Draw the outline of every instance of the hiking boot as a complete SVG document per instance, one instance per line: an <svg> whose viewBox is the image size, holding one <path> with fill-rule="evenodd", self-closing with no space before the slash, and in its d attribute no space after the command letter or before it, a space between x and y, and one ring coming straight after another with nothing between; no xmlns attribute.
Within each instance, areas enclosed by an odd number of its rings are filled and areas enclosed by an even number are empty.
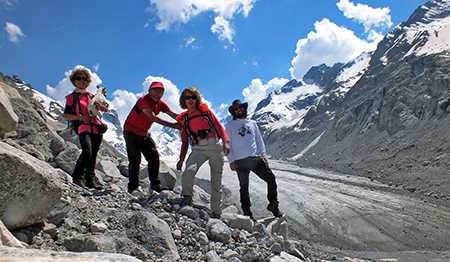
<svg viewBox="0 0 450 262"><path fill-rule="evenodd" d="M183 196L180 202L180 206L192 206L193 204L192 196Z"/></svg>
<svg viewBox="0 0 450 262"><path fill-rule="evenodd" d="M93 176L95 177L89 178L88 178L86 182L86 186L90 188L96 189L98 190L103 189L103 185L99 182L97 177Z"/></svg>
<svg viewBox="0 0 450 262"><path fill-rule="evenodd" d="M128 193L133 195L137 192L143 192L142 188L140 186L134 187L130 187L129 185L128 189Z"/></svg>
<svg viewBox="0 0 450 262"><path fill-rule="evenodd" d="M78 178L73 178L73 183L79 186L84 188L86 186L85 183L84 179L80 177Z"/></svg>
<svg viewBox="0 0 450 262"><path fill-rule="evenodd" d="M144 193L141 188L138 187L138 188L134 190L131 192L129 193L133 196L139 199L145 199L146 197Z"/></svg>
<svg viewBox="0 0 450 262"><path fill-rule="evenodd" d="M162 184L159 184L155 185L151 185L151 187L150 188L155 191L160 192L164 190L169 190L169 188L165 186L160 185Z"/></svg>
<svg viewBox="0 0 450 262"><path fill-rule="evenodd" d="M244 216L248 216L252 221L256 222L257 220L256 219L252 214L252 212L244 212Z"/></svg>
<svg viewBox="0 0 450 262"><path fill-rule="evenodd" d="M137 187L135 188L128 188L128 193L132 194L133 192L134 191L138 189Z"/></svg>
<svg viewBox="0 0 450 262"><path fill-rule="evenodd" d="M221 218L221 214L220 213L212 212L211 217L210 215L211 218L220 219Z"/></svg>
<svg viewBox="0 0 450 262"><path fill-rule="evenodd" d="M272 212L275 217L281 217L283 215L279 210L278 205L269 204L267 207L267 210L271 212Z"/></svg>

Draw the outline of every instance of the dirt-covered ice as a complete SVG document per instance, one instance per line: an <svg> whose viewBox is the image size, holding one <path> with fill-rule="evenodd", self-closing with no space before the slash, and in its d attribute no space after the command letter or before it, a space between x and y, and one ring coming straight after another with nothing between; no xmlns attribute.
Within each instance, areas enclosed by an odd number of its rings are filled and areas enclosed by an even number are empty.
<svg viewBox="0 0 450 262"><path fill-rule="evenodd" d="M387 258L410 262L409 258L442 261L450 260L450 206L447 200L441 200L381 184L365 178L299 167L291 162L270 160L270 164L277 178L280 207L281 211L286 214L289 225L289 238L307 243L314 249L325 249L329 252L346 252L350 255L375 259ZM254 173L250 174L250 191L252 203L252 211L257 219L270 216L270 212L266 210L267 203L266 194L267 190L265 182L259 179ZM234 204L239 208L239 187L236 174L230 170L227 163L224 164L223 185L226 205ZM209 180L209 168L206 163L201 169L196 178Z"/></svg>

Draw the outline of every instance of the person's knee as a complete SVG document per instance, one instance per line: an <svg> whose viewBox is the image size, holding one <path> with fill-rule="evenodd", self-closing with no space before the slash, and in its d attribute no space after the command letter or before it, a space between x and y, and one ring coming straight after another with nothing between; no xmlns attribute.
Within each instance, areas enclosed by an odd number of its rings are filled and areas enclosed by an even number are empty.
<svg viewBox="0 0 450 262"><path fill-rule="evenodd" d="M271 185L276 185L276 182L275 177L271 177L267 179L266 182Z"/></svg>
<svg viewBox="0 0 450 262"><path fill-rule="evenodd" d="M195 175L197 172L198 168L198 164L196 163L187 163L185 169L184 173L188 174L189 175Z"/></svg>

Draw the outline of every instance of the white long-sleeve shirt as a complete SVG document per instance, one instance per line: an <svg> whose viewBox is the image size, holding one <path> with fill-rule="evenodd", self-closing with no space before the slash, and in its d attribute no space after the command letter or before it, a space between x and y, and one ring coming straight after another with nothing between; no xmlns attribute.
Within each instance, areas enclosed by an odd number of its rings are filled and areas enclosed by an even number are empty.
<svg viewBox="0 0 450 262"><path fill-rule="evenodd" d="M235 162L233 161L253 156L259 156L266 157L266 151L264 143L258 127L255 121L246 119L236 119L226 124L225 130L230 140L230 144L231 152L227 157L230 163Z"/></svg>

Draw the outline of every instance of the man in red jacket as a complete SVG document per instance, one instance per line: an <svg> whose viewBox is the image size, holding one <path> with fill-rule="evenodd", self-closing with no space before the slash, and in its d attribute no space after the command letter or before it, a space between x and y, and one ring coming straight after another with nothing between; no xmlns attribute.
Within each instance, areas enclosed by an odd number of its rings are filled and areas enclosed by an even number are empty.
<svg viewBox="0 0 450 262"><path fill-rule="evenodd" d="M182 130L183 126L180 122L169 122L157 116L160 112L164 112L175 120L178 114L174 113L161 99L164 94L164 85L160 82L152 82L150 86L147 94L138 99L138 100L126 119L124 126L124 136L127 150L129 165L128 173L129 177L128 192L131 193L139 187L139 175L141 159L141 153L143 154L148 163L148 171L151 184L151 189L160 192L168 188L162 186L158 177L159 173L159 167L160 163L159 156L155 143L148 132L153 123L155 122L168 127Z"/></svg>

